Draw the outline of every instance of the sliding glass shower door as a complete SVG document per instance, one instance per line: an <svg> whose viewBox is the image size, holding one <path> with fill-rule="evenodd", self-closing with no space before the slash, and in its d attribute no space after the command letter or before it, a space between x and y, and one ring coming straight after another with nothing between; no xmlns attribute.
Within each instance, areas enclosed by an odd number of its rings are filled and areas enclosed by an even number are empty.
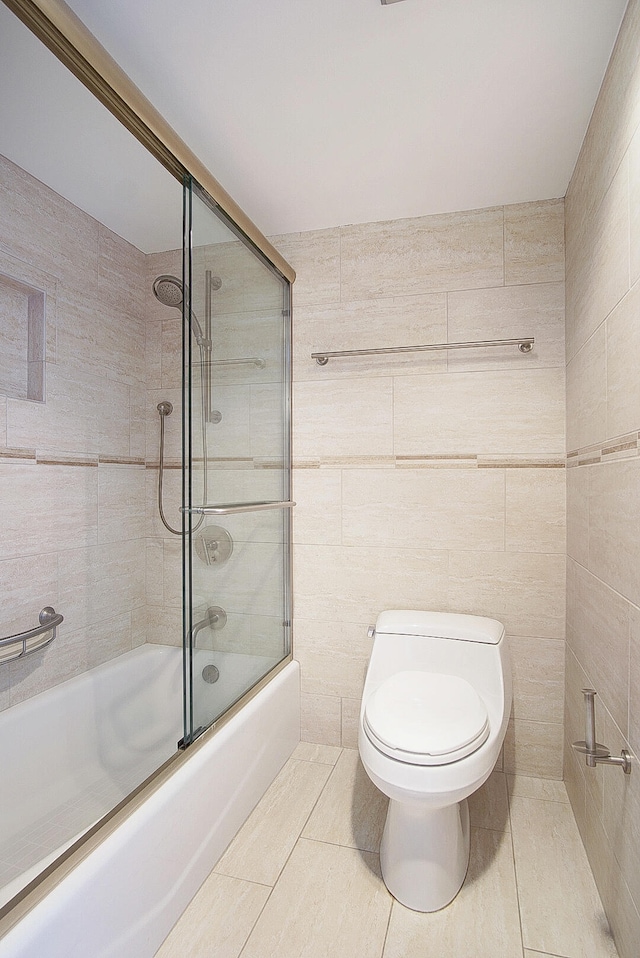
<svg viewBox="0 0 640 958"><path fill-rule="evenodd" d="M189 743L269 674L290 653L290 608L290 290L288 281L227 221L196 183L190 182L185 188L184 407L184 514L185 744Z"/></svg>

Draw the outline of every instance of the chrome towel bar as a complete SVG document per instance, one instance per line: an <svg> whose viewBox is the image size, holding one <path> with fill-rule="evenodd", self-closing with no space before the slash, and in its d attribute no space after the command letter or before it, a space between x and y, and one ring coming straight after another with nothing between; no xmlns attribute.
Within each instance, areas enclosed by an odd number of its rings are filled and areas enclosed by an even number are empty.
<svg viewBox="0 0 640 958"><path fill-rule="evenodd" d="M316 360L317 364L323 366L327 364L330 358L335 358L372 355L384 355L411 352L492 347L517 346L521 352L526 353L531 351L535 341L533 337L525 338L458 343L450 343L397 347L353 350L313 352L310 357Z"/></svg>
<svg viewBox="0 0 640 958"><path fill-rule="evenodd" d="M181 507L180 511L188 514L211 515L228 515L261 511L280 509L288 509L292 508L297 504L293 501L279 501L273 502L235 503L214 506L205 505L190 507Z"/></svg>
<svg viewBox="0 0 640 958"><path fill-rule="evenodd" d="M39 614L39 626L23 632L0 639L0 663L7 662L42 649L55 639L57 627L63 622L64 618L62 614L56 613L53 607L44 607ZM54 633L43 641L30 644L30 640L34 639L51 631ZM3 649L9 649L8 654L2 652Z"/></svg>

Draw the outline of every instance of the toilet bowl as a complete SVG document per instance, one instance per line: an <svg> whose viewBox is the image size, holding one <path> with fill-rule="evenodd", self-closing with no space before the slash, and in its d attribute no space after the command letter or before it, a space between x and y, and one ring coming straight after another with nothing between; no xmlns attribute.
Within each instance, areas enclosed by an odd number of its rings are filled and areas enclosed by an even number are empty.
<svg viewBox="0 0 640 958"><path fill-rule="evenodd" d="M399 902L416 911L429 912L443 908L455 897L464 882L469 860L469 817L466 799L485 782L497 761L505 734L512 701L511 669L503 624L481 616L419 611L384 611L378 616L361 705L358 741L361 760L370 779L390 800L380 851L382 876L389 891Z"/></svg>

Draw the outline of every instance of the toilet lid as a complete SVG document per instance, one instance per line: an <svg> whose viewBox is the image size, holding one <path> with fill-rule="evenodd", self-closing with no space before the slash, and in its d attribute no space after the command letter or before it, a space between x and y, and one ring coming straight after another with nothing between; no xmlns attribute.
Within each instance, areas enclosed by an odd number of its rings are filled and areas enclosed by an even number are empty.
<svg viewBox="0 0 640 958"><path fill-rule="evenodd" d="M437 764L439 757L446 762L456 760L476 750L488 738L489 726L487 710L476 690L465 680L457 676L417 671L405 671L394 674L382 683L367 700L364 716L365 726L387 753L399 753L397 758L420 763L420 756L425 756L425 764Z"/></svg>

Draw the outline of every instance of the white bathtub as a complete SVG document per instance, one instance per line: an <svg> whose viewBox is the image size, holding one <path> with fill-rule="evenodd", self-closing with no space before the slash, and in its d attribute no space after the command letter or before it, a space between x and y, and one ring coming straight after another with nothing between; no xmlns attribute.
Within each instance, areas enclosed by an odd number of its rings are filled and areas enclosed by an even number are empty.
<svg viewBox="0 0 640 958"><path fill-rule="evenodd" d="M162 785L16 925L0 940L0 956L9 958L151 958L190 899L293 750L299 738L299 676L297 663L291 663L211 737L186 752L186 759ZM43 808L60 809L57 828L64 848L174 752L181 732L181 661L179 649L145 645L0 715L0 765L3 779L0 800L0 843L5 827L14 833L42 832ZM235 674L233 657L226 665L205 654L220 667L221 681L202 690L215 707L215 695L235 697L225 678ZM34 875L60 852L59 848L30 867ZM24 875L9 886L4 901L26 883Z"/></svg>

